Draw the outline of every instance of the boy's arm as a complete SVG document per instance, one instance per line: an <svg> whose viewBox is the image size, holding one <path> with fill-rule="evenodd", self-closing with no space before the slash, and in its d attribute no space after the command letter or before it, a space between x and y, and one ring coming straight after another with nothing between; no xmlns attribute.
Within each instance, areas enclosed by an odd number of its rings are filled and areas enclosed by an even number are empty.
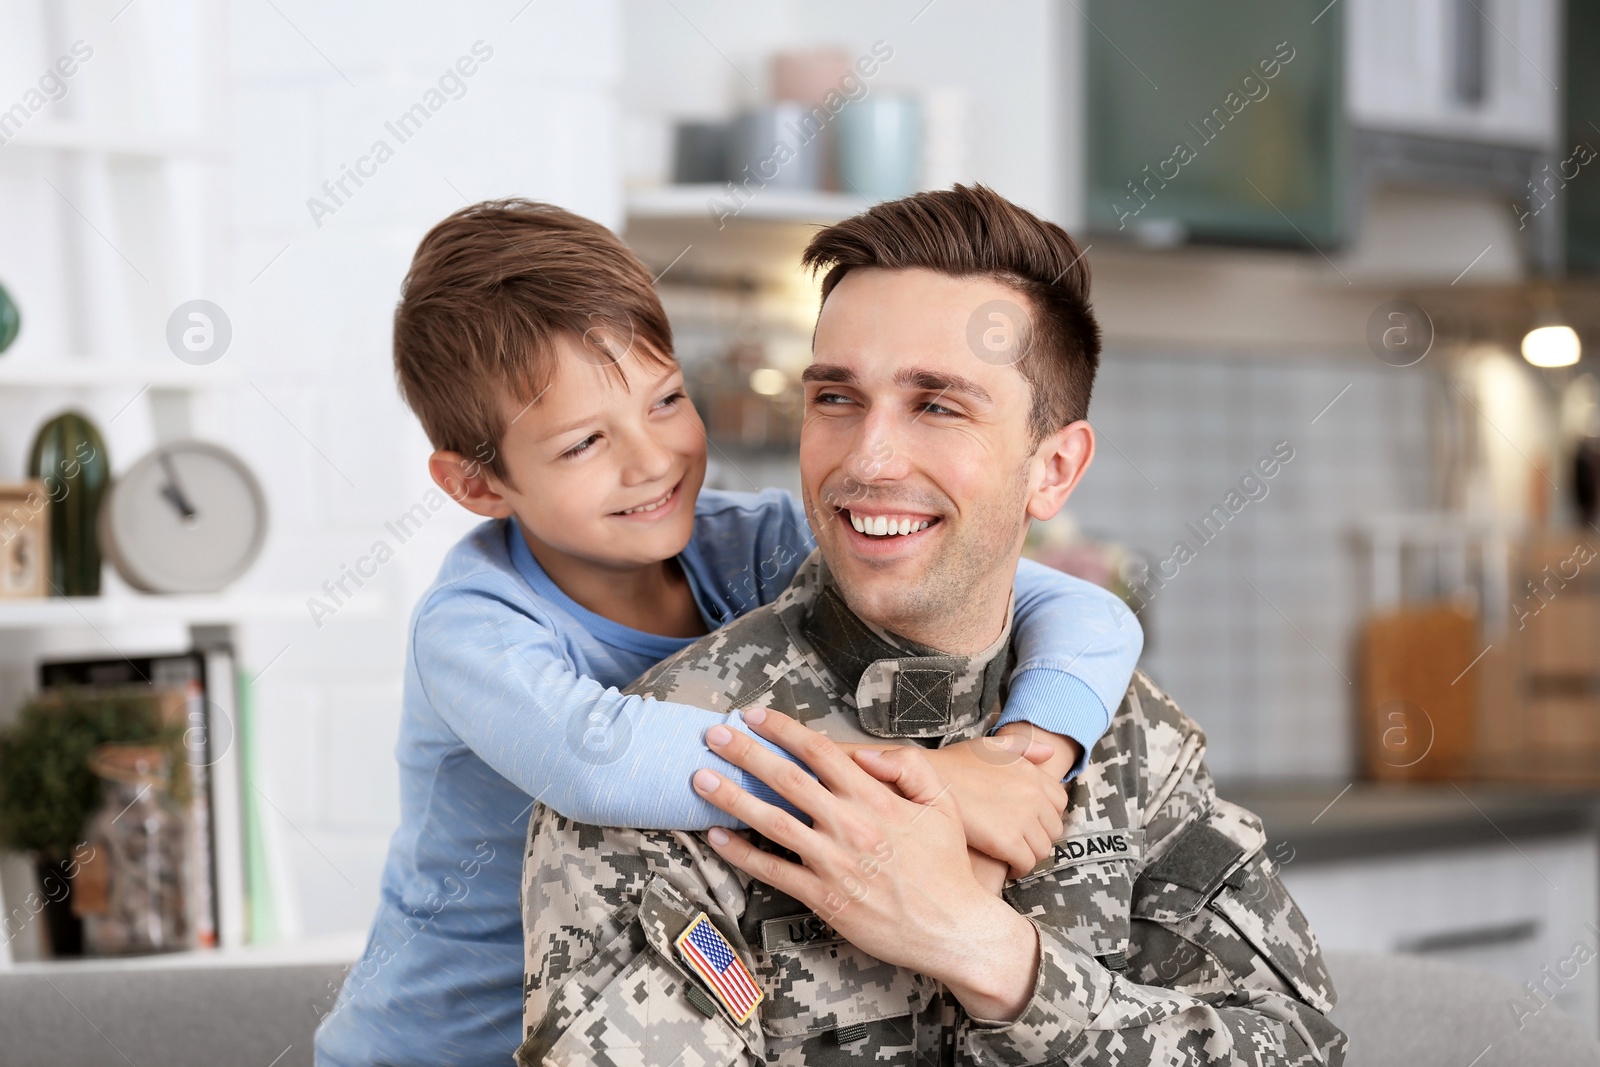
<svg viewBox="0 0 1600 1067"><path fill-rule="evenodd" d="M564 816L587 824L648 829L705 830L714 825L740 827L694 792L690 783L694 771L706 766L742 781L743 773L706 748L703 735L712 725L725 724L754 737L739 715L625 695L575 671L550 626L485 593L467 592L435 599L419 612L411 640L417 679L431 707L467 747L512 784Z"/></svg>
<svg viewBox="0 0 1600 1067"><path fill-rule="evenodd" d="M1136 617L1114 593L1031 560L1020 561L1015 585L1014 630L1018 660L999 725L1026 721L1048 733L1073 739L1080 749L1066 776L1070 779L1082 771L1088 754L1109 724L1111 711L1121 703L1143 647L1143 631Z"/></svg>

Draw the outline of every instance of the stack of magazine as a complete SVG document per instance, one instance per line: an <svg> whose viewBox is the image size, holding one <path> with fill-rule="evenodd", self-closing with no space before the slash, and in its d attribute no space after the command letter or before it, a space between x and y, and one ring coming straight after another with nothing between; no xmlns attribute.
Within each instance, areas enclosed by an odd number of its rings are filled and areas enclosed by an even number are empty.
<svg viewBox="0 0 1600 1067"><path fill-rule="evenodd" d="M186 823L189 863L187 903L192 948L233 947L250 941L251 905L247 866L245 772L239 679L231 647L219 645L179 654L41 662L38 672L41 690L70 686L117 687L151 685L164 705L176 703L183 708L184 747L191 785Z"/></svg>

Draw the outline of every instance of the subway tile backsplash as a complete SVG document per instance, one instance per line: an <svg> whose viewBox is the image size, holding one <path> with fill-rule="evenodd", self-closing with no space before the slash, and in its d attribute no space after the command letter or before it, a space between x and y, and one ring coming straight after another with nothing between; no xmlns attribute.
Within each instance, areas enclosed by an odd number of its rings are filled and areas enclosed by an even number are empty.
<svg viewBox="0 0 1600 1067"><path fill-rule="evenodd" d="M1202 358L1191 355L1132 353L1107 351L1090 411L1102 443L1093 467L1068 507L1087 533L1125 543L1155 563L1172 558L1181 539L1194 554L1168 582L1148 595L1145 669L1208 731L1210 768L1220 776L1340 775L1356 766L1351 727L1355 675L1351 647L1362 604L1352 528L1363 515L1432 506L1431 418L1434 378L1423 366L1400 369L1355 356ZM1240 478L1284 443L1294 451L1271 478L1250 484L1237 513L1202 530L1200 519L1240 487Z"/></svg>

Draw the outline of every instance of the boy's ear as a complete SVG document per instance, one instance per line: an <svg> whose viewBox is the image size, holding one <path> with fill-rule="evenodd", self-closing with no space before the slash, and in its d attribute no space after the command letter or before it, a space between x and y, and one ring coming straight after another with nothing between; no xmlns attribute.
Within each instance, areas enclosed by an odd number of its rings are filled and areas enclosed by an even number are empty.
<svg viewBox="0 0 1600 1067"><path fill-rule="evenodd" d="M473 513L490 518L504 518L514 514L511 503L504 494L504 486L481 461L452 451L436 450L430 457L428 463L430 475L434 481L446 494Z"/></svg>
<svg viewBox="0 0 1600 1067"><path fill-rule="evenodd" d="M1085 420L1079 420L1061 428L1041 441L1034 460L1042 466L1042 476L1028 498L1027 514L1033 519L1045 521L1054 517L1064 505L1092 461L1095 448L1095 436L1091 425Z"/></svg>

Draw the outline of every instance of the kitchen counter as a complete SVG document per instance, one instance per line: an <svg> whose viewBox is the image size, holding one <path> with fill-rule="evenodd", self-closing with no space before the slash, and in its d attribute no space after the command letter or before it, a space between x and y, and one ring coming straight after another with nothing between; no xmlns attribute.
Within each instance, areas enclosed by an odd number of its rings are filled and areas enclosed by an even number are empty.
<svg viewBox="0 0 1600 1067"><path fill-rule="evenodd" d="M1268 835L1270 853L1281 858L1289 848L1296 863L1314 863L1495 844L1579 833L1600 834L1600 792L1493 782L1400 784L1363 781L1277 782L1255 780L1218 783L1218 794L1260 815Z"/></svg>

